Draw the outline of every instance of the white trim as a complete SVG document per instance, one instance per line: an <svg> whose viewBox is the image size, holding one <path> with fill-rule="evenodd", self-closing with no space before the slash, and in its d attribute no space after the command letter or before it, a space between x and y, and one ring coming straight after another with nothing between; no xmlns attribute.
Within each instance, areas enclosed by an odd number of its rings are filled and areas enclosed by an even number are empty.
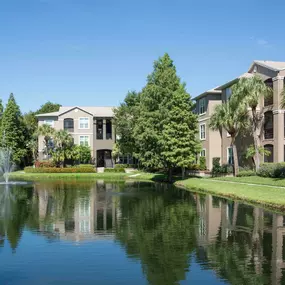
<svg viewBox="0 0 285 285"><path fill-rule="evenodd" d="M83 137L88 137L88 146L91 147L90 142L90 136L89 135L85 135L83 134L79 136L79 141L78 145L82 145L80 144L81 142L80 138Z"/></svg>
<svg viewBox="0 0 285 285"><path fill-rule="evenodd" d="M273 82L279 80L284 80L284 76L275 76L277 77L273 77L272 80Z"/></svg>
<svg viewBox="0 0 285 285"><path fill-rule="evenodd" d="M211 118L209 117L205 117L207 118L198 119L198 122L202 122L207 120Z"/></svg>
<svg viewBox="0 0 285 285"><path fill-rule="evenodd" d="M207 100L206 102L206 97L201 97L203 98L199 99L198 104L198 112L199 116L201 116L205 114L206 114L207 110L206 111ZM203 103L204 112L202 113L200 113L200 106L203 101L204 105Z"/></svg>
<svg viewBox="0 0 285 285"><path fill-rule="evenodd" d="M197 116L202 116L206 114L206 112L202 113Z"/></svg>
<svg viewBox="0 0 285 285"><path fill-rule="evenodd" d="M200 152L200 157L207 157L206 156L206 148L203 148ZM201 154L203 150L205 153L205 155L203 156Z"/></svg>
<svg viewBox="0 0 285 285"><path fill-rule="evenodd" d="M90 129L90 118L88 117L79 117L78 120L79 124L78 122L78 129ZM80 119L88 119L88 128L81 128L80 125Z"/></svg>
<svg viewBox="0 0 285 285"><path fill-rule="evenodd" d="M76 135L92 135L94 134L89 132L87 133L76 133L74 132L71 134Z"/></svg>
<svg viewBox="0 0 285 285"><path fill-rule="evenodd" d="M204 124L200 124L199 127L199 134L200 140L206 140L206 123L202 123ZM204 126L204 132L205 136L203 139L201 136L201 126Z"/></svg>
<svg viewBox="0 0 285 285"><path fill-rule="evenodd" d="M273 115L277 114L281 114L285 113L285 110L283 109L277 109L279 110L274 110L272 111Z"/></svg>
<svg viewBox="0 0 285 285"><path fill-rule="evenodd" d="M52 126L50 127L54 127L54 120L50 119L46 119L48 120L44 120L44 124L47 125ZM48 121L52 122L52 124L46 123Z"/></svg>

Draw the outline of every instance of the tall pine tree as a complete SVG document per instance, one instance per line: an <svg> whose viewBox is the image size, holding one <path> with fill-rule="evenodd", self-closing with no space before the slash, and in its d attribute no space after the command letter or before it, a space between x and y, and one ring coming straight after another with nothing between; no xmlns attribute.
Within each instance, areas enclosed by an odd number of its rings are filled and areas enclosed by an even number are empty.
<svg viewBox="0 0 285 285"><path fill-rule="evenodd" d="M191 111L192 105L189 94L185 91L185 87L181 84L180 79L176 73L176 69L169 55L166 54L154 62L154 71L148 77L146 86L142 91L140 101L139 114L134 131L138 152L136 156L145 167L156 169L163 168L169 172L169 179L171 179L173 167L186 167L192 162L194 155L199 148L199 144L196 139L197 127L197 118Z"/></svg>
<svg viewBox="0 0 285 285"><path fill-rule="evenodd" d="M0 136L1 140L0 143L1 147L10 148L13 152L13 161L18 164L22 162L24 157L26 153L25 138L25 129L22 116L19 107L16 102L13 94L11 93L6 107L3 113L0 130Z"/></svg>

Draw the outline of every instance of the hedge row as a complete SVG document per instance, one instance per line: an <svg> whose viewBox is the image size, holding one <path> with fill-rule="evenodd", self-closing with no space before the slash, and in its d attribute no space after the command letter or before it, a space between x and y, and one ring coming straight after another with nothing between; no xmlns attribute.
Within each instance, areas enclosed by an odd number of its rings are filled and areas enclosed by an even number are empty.
<svg viewBox="0 0 285 285"><path fill-rule="evenodd" d="M242 170L238 173L237 177L242 177L255 176L257 175L255 171L251 170Z"/></svg>
<svg viewBox="0 0 285 285"><path fill-rule="evenodd" d="M123 168L106 168L105 167L104 172L113 173L125 173L125 169Z"/></svg>
<svg viewBox="0 0 285 285"><path fill-rule="evenodd" d="M48 167L46 168L54 167L56 166L54 162L52 161L36 161L35 163L35 167L37 168Z"/></svg>
<svg viewBox="0 0 285 285"><path fill-rule="evenodd" d="M24 171L27 173L95 173L96 171L94 167L72 167L64 168L46 167L35 168L31 167L25 167Z"/></svg>
<svg viewBox="0 0 285 285"><path fill-rule="evenodd" d="M257 175L262 177L281 178L285 178L285 163L283 162L281 163L267 163L261 164L259 169L257 173Z"/></svg>
<svg viewBox="0 0 285 285"><path fill-rule="evenodd" d="M115 169L119 169L119 168L123 169L128 168L136 168L136 165L130 164L115 164Z"/></svg>

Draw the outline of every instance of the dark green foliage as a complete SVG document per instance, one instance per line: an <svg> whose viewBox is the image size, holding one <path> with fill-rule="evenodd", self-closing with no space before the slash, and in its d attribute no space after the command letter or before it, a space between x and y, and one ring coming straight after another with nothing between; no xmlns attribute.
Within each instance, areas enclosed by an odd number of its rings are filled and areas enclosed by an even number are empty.
<svg viewBox="0 0 285 285"><path fill-rule="evenodd" d="M285 178L285 164L284 162L282 163L265 163L260 165L260 167L257 172L257 175L262 177L281 178Z"/></svg>
<svg viewBox="0 0 285 285"><path fill-rule="evenodd" d="M108 173L106 172L111 173L125 173L125 169L123 168L106 168L105 167L104 172Z"/></svg>
<svg viewBox="0 0 285 285"><path fill-rule="evenodd" d="M213 167L211 172L212 174L212 176L216 176L216 175L220 174L221 169L220 162L220 158L218 157L214 157L212 160Z"/></svg>
<svg viewBox="0 0 285 285"><path fill-rule="evenodd" d="M206 164L206 157L202 156L200 158L200 168L199 166L200 170L206 170L207 169Z"/></svg>
<svg viewBox="0 0 285 285"><path fill-rule="evenodd" d="M13 151L12 160L13 158L14 163L19 164L23 161L27 151L25 143L26 139L25 128L22 115L21 114L20 109L16 102L13 94L10 94L9 100L7 105L3 113L0 130L0 143L1 147L8 148Z"/></svg>
<svg viewBox="0 0 285 285"><path fill-rule="evenodd" d="M136 146L136 156L142 165L148 169L161 169L168 170L170 179L172 170L176 167L185 168L195 160L195 153L201 148L196 139L197 127L197 117L192 113L193 105L191 101L190 96L186 91L185 86L181 84L180 79L176 74L176 69L169 55L166 54L154 62L154 70L148 77L147 84L143 89L140 96L139 112L139 116L136 120L133 137L135 138Z"/></svg>
<svg viewBox="0 0 285 285"><path fill-rule="evenodd" d="M118 137L116 144L116 151L114 148L113 152L117 154L117 156L121 153L126 154L130 153L131 154L135 153L136 149L134 133L133 132L139 113L140 94L133 91L128 93L124 101L119 107L114 109L114 121L116 128L116 133Z"/></svg>
<svg viewBox="0 0 285 285"><path fill-rule="evenodd" d="M238 177L242 177L255 176L257 175L255 171L251 170L243 170L238 172L240 173L236 176Z"/></svg>
<svg viewBox="0 0 285 285"><path fill-rule="evenodd" d="M48 102L47 102L40 107L35 113L36 114L41 114L55 112L59 111L59 108L62 106L59 104L50 102L49 100Z"/></svg>
<svg viewBox="0 0 285 285"><path fill-rule="evenodd" d="M95 173L96 171L94 167L93 166L91 167L71 167L65 168L47 167L34 168L32 167L25 167L24 171L27 173Z"/></svg>
<svg viewBox="0 0 285 285"><path fill-rule="evenodd" d="M82 164L88 164L90 163L92 159L91 154L91 150L89 146L75 145L74 145L72 149L72 159L73 159L77 161Z"/></svg>

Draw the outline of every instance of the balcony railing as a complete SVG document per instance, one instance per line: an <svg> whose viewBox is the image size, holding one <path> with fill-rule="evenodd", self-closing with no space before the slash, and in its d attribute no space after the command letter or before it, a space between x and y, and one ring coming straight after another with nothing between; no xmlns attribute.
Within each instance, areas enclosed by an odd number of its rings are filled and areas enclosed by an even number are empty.
<svg viewBox="0 0 285 285"><path fill-rule="evenodd" d="M264 139L273 139L274 134L273 129L274 128L267 128L269 129L265 129L264 132Z"/></svg>

